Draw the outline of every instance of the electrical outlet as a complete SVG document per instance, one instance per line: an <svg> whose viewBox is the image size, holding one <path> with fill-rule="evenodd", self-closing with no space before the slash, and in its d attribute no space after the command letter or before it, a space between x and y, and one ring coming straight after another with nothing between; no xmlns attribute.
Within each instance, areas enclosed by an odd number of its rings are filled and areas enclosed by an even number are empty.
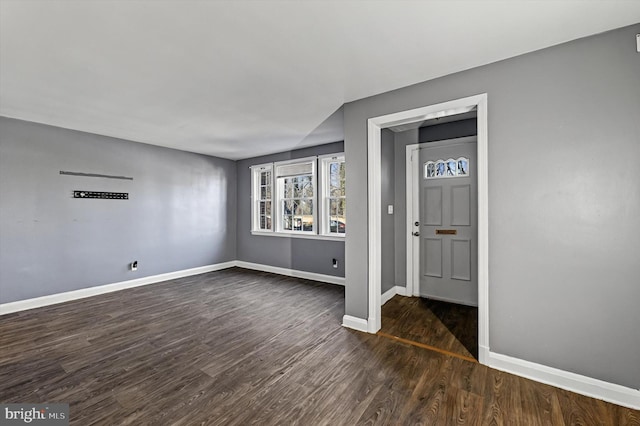
<svg viewBox="0 0 640 426"><path fill-rule="evenodd" d="M337 269L338 267L338 263L337 259L333 258L335 259L332 259L332 267Z"/></svg>
<svg viewBox="0 0 640 426"><path fill-rule="evenodd" d="M130 270L132 271L136 271L138 267L138 261L134 261L130 263Z"/></svg>

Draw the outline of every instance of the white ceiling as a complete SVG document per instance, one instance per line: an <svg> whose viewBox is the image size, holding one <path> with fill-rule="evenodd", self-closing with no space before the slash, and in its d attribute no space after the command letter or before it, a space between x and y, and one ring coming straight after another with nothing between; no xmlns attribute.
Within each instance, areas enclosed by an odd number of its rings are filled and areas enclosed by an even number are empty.
<svg viewBox="0 0 640 426"><path fill-rule="evenodd" d="M0 115L233 159L238 159L341 139L343 103L640 21L640 1L503 0L413 1L124 1L0 0Z"/></svg>

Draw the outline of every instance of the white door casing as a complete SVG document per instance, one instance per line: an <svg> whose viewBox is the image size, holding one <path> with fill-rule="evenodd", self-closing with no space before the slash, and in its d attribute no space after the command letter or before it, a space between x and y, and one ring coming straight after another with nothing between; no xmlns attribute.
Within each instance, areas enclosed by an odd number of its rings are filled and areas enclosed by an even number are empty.
<svg viewBox="0 0 640 426"><path fill-rule="evenodd" d="M488 286L489 278L488 269L488 129L487 93L368 119L368 233L369 237L368 248L368 316L366 324L367 332L376 333L381 327L381 197L381 129L467 112L475 108L477 112L477 161L478 197L478 248L477 252L478 274L478 323L479 363L488 364L489 347ZM412 244L407 243L407 259L414 256ZM411 208L407 208L407 214L409 216ZM408 270L407 279L409 283L410 274ZM407 175L407 182L411 181ZM411 170L407 170L408 176Z"/></svg>

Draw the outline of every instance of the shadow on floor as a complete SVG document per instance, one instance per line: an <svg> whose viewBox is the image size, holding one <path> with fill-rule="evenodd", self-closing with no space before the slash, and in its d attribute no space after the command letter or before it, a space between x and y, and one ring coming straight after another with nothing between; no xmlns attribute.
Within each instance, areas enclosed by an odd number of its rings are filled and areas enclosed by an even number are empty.
<svg viewBox="0 0 640 426"><path fill-rule="evenodd" d="M423 298L395 296L382 307L382 332L418 343L430 346L459 355L478 357L477 319L478 312L477 308Z"/></svg>
<svg viewBox="0 0 640 426"><path fill-rule="evenodd" d="M422 307L431 311L449 331L469 352L474 358L478 359L478 311L477 307L473 307L430 299L420 298L420 303Z"/></svg>

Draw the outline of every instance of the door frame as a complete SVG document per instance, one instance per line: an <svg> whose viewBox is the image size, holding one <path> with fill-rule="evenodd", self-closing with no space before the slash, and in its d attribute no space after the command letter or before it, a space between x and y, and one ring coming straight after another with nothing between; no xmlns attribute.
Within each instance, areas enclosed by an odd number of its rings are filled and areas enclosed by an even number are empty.
<svg viewBox="0 0 640 426"><path fill-rule="evenodd" d="M368 157L367 161L368 189L368 305L367 331L375 334L381 327L381 247L382 243L381 226L382 207L381 202L381 129L467 112L472 109L477 109L477 157L478 201L478 350L480 364L487 364L489 352L489 318L488 314L489 300L488 286L489 281L488 200L488 110L487 93L477 95L399 112L371 118L367 120L368 132L367 139Z"/></svg>
<svg viewBox="0 0 640 426"><path fill-rule="evenodd" d="M476 143L476 151L477 149L477 136L468 136L434 142L428 142L412 144L406 146L406 223L407 230L406 237L406 292L408 296L420 296L419 288L420 280L419 274L420 250L420 243L419 239L413 237L412 233L415 229L413 223L419 215L419 204L416 202L419 198L419 185L416 184L421 176L421 169L419 161L413 161L412 155L419 152L421 148L433 147L452 146L458 144ZM477 210L473 213L477 215Z"/></svg>

